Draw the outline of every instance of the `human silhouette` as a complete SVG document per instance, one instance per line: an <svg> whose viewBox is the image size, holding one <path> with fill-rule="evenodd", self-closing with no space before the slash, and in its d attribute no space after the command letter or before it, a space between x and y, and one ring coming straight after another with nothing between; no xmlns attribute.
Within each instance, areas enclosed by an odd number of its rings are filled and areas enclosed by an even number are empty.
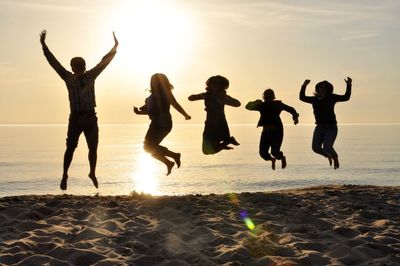
<svg viewBox="0 0 400 266"><path fill-rule="evenodd" d="M310 80L305 80L301 88L299 96L301 101L312 104L314 113L316 126L314 130L312 142L312 148L314 152L328 158L329 163L331 166L333 160L334 168L335 169L339 168L339 162L338 155L333 146L337 136L338 130L336 118L334 111L335 103L340 102L348 101L351 95L352 81L350 77L345 78L346 86L346 91L344 95L333 94L334 86L326 80L316 84L315 89L314 96L305 96L306 86L310 83Z"/></svg>
<svg viewBox="0 0 400 266"><path fill-rule="evenodd" d="M98 144L98 123L95 109L96 105L95 96L95 78L102 72L115 56L118 44L118 40L113 32L114 41L114 45L111 49L94 68L86 71L86 61L81 57L73 57L70 62L72 72L65 69L50 51L45 41L46 39L47 31L43 30L40 35L40 40L45 57L51 66L64 81L66 85L68 92L70 107L70 112L65 152L64 157L62 178L60 184L60 189L67 190L68 170L72 161L73 155L78 143L79 138L82 132L84 133L87 143L89 151L88 156L90 167L89 177L92 181L95 187L98 188L98 182L96 176L97 150Z"/></svg>
<svg viewBox="0 0 400 266"><path fill-rule="evenodd" d="M263 101L259 99L248 103L245 107L246 109L260 112L260 118L256 127L263 127L259 145L259 154L264 160L272 162L272 169L275 170L275 164L276 160L281 160L281 166L283 170L287 166L286 158L281 150L280 150L283 139L284 133L283 125L279 114L283 111L289 112L292 116L295 125L297 124L299 115L294 108L285 104L281 101L275 100L275 95L273 89L266 89L263 94ZM268 152L271 148L271 154Z"/></svg>
<svg viewBox="0 0 400 266"><path fill-rule="evenodd" d="M206 82L206 92L198 94L191 95L187 98L191 101L204 100L205 106L205 110L207 114L203 133L202 152L207 155L217 153L223 150L234 149L228 144L239 145L239 144L234 137L230 135L230 133L224 110L225 105L236 107L241 105L240 101L228 95L226 91L229 86L229 80L223 76L217 75L209 78Z"/></svg>
<svg viewBox="0 0 400 266"><path fill-rule="evenodd" d="M169 81L166 75L161 73L157 73L151 76L150 89L151 94L145 101L145 105L139 108L135 107L133 109L135 113L141 115L145 114L148 115L151 121L149 128L145 136L144 145L144 150L152 155L156 159L164 163L167 168L167 175L169 175L176 162L177 167L179 168L181 164L181 154L172 151L165 147L160 145L163 139L168 135L172 128L172 118L170 112L170 107L171 105L188 120L191 118L177 101L172 93L173 86ZM172 158L175 162L175 163L167 158L168 157Z"/></svg>

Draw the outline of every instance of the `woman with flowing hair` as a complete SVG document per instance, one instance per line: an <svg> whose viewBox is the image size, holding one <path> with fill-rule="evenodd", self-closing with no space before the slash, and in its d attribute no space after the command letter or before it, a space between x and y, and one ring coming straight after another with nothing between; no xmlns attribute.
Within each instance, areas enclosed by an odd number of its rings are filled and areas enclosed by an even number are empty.
<svg viewBox="0 0 400 266"><path fill-rule="evenodd" d="M191 118L177 101L172 93L173 86L169 81L166 75L161 73L157 73L151 76L150 89L151 94L145 101L145 105L139 108L135 107L133 109L135 113L141 115L145 114L148 115L151 121L149 128L145 136L144 143L144 150L152 155L151 156L165 164L167 168L167 175L169 175L176 162L177 167L179 168L181 164L181 153L174 152L165 147L160 145L163 139L168 135L172 128L172 118L170 112L170 107L171 105L188 120ZM169 160L168 157L173 159L173 161Z"/></svg>

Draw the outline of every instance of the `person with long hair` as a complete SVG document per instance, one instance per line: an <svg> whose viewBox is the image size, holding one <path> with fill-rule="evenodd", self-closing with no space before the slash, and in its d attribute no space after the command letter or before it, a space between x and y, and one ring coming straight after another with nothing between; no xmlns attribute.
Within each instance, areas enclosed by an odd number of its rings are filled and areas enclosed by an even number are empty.
<svg viewBox="0 0 400 266"><path fill-rule="evenodd" d="M351 95L352 81L350 77L345 78L346 86L346 91L344 95L338 95L333 93L334 88L332 84L325 80L316 84L315 89L314 96L305 96L306 86L310 83L310 80L306 79L301 87L299 97L301 101L312 104L314 113L316 126L314 130L312 142L312 148L314 152L328 158L329 163L331 166L333 161L334 169L339 168L339 162L338 155L333 146L337 136L338 130L336 116L334 110L335 104L338 102L344 102L349 100Z"/></svg>
<svg viewBox="0 0 400 266"><path fill-rule="evenodd" d="M206 115L205 127L203 133L202 150L205 155L218 153L222 150L234 149L228 144L239 145L239 144L234 137L230 135L230 130L226 118L224 110L224 106L227 105L235 107L239 107L241 105L240 101L228 95L226 91L229 86L229 80L223 76L217 75L209 78L206 82L206 92L191 95L187 98L191 101L204 100Z"/></svg>
<svg viewBox="0 0 400 266"><path fill-rule="evenodd" d="M160 145L163 139L168 135L172 128L172 118L170 112L170 107L171 105L188 120L191 118L177 101L172 93L173 86L170 82L165 74L157 73L151 76L150 89L151 94L145 101L145 105L139 108L135 107L133 109L135 114L144 115L148 115L151 121L149 128L145 136L144 143L144 150L152 155L151 156L165 164L167 168L167 176L171 173L173 166L176 164L179 169L181 162L181 154L172 151L165 147ZM170 161L167 157L171 158L175 161Z"/></svg>
<svg viewBox="0 0 400 266"><path fill-rule="evenodd" d="M276 160L281 160L283 170L287 165L286 158L281 150L284 134L283 125L279 114L283 111L289 112L292 116L295 125L297 124L299 115L294 108L285 104L280 101L275 99L275 92L271 89L266 89L263 94L263 101L259 99L248 103L245 107L246 109L260 112L260 118L256 127L263 127L259 145L259 154L264 160L272 162L272 169L275 170L275 164ZM271 148L271 154L268 152Z"/></svg>

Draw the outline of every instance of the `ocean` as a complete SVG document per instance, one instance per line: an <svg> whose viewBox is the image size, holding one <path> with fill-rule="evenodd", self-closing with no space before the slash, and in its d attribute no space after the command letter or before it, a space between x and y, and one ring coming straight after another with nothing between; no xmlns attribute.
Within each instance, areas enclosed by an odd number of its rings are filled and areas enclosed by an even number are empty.
<svg viewBox="0 0 400 266"><path fill-rule="evenodd" d="M165 166L151 157L143 151L143 139L148 125L100 125L100 139L98 153L97 174L99 182L99 189L94 188L87 175L89 171L86 142L82 135L69 171L68 189L66 193L77 195L126 195L134 191L159 195L166 194L170 195L268 191L292 188L332 184L391 185L400 186L400 124L340 124L338 137L335 145L340 161L340 168L336 170L329 166L328 160L312 152L311 141L314 125L285 125L285 136L282 149L287 159L288 167L281 170L279 160L275 172L271 168L271 163L263 160L258 154L258 146L261 129L252 124L230 124L231 134L242 144L231 150L221 152L215 155L203 155L201 151L201 143L203 124L176 124L168 137L162 143L172 150L182 154L182 166L178 169L174 168L171 175L167 176ZM61 177L67 125L0 125L0 197L18 195L45 194L64 194L58 187Z"/></svg>

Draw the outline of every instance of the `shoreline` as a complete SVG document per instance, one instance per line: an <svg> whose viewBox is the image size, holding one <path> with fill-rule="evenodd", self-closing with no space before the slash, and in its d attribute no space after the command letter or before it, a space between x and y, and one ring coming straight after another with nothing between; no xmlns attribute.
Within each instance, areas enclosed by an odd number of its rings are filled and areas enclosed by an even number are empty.
<svg viewBox="0 0 400 266"><path fill-rule="evenodd" d="M241 265L400 265L400 186L338 185L329 185L265 192L172 196L155 196L133 193L129 196L100 196L44 195L9 196L0 198L0 265L22 265L52 263L59 265Z"/></svg>

